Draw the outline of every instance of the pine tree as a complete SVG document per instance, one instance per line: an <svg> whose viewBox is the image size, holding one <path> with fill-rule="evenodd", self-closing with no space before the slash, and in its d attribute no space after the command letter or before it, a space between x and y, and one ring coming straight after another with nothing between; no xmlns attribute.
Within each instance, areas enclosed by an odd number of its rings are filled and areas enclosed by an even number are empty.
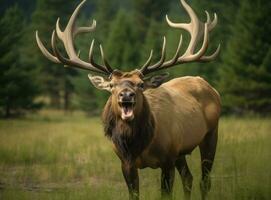
<svg viewBox="0 0 271 200"><path fill-rule="evenodd" d="M133 0L133 3L135 10L136 27L138 28L140 37L138 39L142 41L143 38L143 42L145 37L150 25L152 20L159 21L160 21L164 18L170 7L172 0Z"/></svg>
<svg viewBox="0 0 271 200"><path fill-rule="evenodd" d="M110 1L104 0L100 0L97 2L96 9L94 15L97 21L97 28L95 36L99 41L103 41L106 37L108 33L110 28L110 24L113 20L116 14L119 7L118 2L117 4L116 0Z"/></svg>
<svg viewBox="0 0 271 200"><path fill-rule="evenodd" d="M100 112L103 105L99 102L102 101L104 102L104 99L101 100L101 98L104 98L99 96L99 93L103 93L101 91L97 91L97 89L92 86L88 78L86 73L80 71L80 75L76 78L74 80L75 90L76 94L74 99L75 101L75 108L83 110L83 111L89 115L97 114L97 112Z"/></svg>
<svg viewBox="0 0 271 200"><path fill-rule="evenodd" d="M220 70L220 76L219 87L224 105L227 110L231 110L242 113L247 111L262 112L267 112L271 110L271 63L270 54L271 36L270 38L271 30L270 24L271 20L270 12L271 6L271 2L266 0L257 0L252 3L247 0L243 0L233 28L233 35L230 37L226 52L223 57L223 61L224 63Z"/></svg>
<svg viewBox="0 0 271 200"><path fill-rule="evenodd" d="M1 0L0 14L1 18L2 16L8 8L13 7L11 6L17 5L22 11L25 17L28 19L35 6L35 1L31 0Z"/></svg>
<svg viewBox="0 0 271 200"><path fill-rule="evenodd" d="M0 44L0 72L1 76L0 81L0 110L4 113L5 117L9 117L13 114L24 111L26 109L33 109L37 104L34 103L34 99L39 91L39 86L37 80L37 70L29 66L22 62L22 55L19 50L22 44L21 40L24 32L24 25L25 27L24 18L22 12L16 5L7 10L4 15L0 22L0 35L1 39Z"/></svg>
<svg viewBox="0 0 271 200"><path fill-rule="evenodd" d="M229 0L223 0L219 1L213 0L207 1L195 0L191 2L191 5L198 15L201 21L206 21L206 15L204 11L207 10L212 18L214 17L212 13L216 13L218 18L218 23L214 30L210 34L209 50L207 54L214 52L219 43L221 46L221 54L217 57L215 61L207 63L203 65L197 64L192 65L194 68L194 74L203 76L206 79L213 85L218 78L218 70L221 63L221 57L227 44L229 37L231 34L231 25L235 20L237 11L239 7L239 1Z"/></svg>
<svg viewBox="0 0 271 200"><path fill-rule="evenodd" d="M121 70L127 71L131 69L139 63L138 55L139 51L137 47L137 35L136 31L133 26L134 22L132 18L122 10L120 10L117 15L110 28L110 32L106 44L106 54L111 65Z"/></svg>
<svg viewBox="0 0 271 200"><path fill-rule="evenodd" d="M55 28L55 24L58 17L62 18L61 19L61 28L64 29L68 19L71 15L74 9L78 2L67 1L61 0L38 0L35 12L33 13L31 26L28 31L28 38L25 39L26 43L25 51L28 55L26 59L28 60L29 64L41 66L39 67L43 70L41 76L44 87L44 91L50 98L51 102L51 106L67 109L70 107L70 102L71 96L74 91L74 86L71 79L77 75L77 71L71 68L65 68L60 65L54 64L45 58L40 52L34 40L34 31L38 30L41 38L47 48L51 49L50 43L51 39L51 33ZM61 100L63 100L63 104L62 106Z"/></svg>
<svg viewBox="0 0 271 200"><path fill-rule="evenodd" d="M163 42L164 31L165 29L162 25L162 24L154 20L151 20L148 31L147 32L142 50L139 51L141 60L140 64L143 65L146 61L149 55L151 50L153 50L152 64L158 61L161 57L161 53Z"/></svg>

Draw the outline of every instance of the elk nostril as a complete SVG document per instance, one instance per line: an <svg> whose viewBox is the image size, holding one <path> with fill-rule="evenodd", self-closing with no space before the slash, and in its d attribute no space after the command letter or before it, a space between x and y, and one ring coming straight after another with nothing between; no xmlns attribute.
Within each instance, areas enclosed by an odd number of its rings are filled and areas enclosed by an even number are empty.
<svg viewBox="0 0 271 200"><path fill-rule="evenodd" d="M124 95L124 92L122 92L118 95L121 97L125 96Z"/></svg>
<svg viewBox="0 0 271 200"><path fill-rule="evenodd" d="M129 92L129 97L134 97L135 95L135 93L131 92L130 94Z"/></svg>
<svg viewBox="0 0 271 200"><path fill-rule="evenodd" d="M119 98L123 101L130 101L135 97L135 93L131 91L124 91L119 93Z"/></svg>

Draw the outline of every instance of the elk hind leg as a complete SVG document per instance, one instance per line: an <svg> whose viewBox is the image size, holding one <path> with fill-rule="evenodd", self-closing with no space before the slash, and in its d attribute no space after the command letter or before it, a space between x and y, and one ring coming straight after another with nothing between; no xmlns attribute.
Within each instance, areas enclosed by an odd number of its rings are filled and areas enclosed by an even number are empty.
<svg viewBox="0 0 271 200"><path fill-rule="evenodd" d="M201 195L203 200L205 200L208 192L209 192L211 188L211 184L210 173L212 169L214 159L216 150L217 139L217 135L218 129L216 128L215 130L208 132L201 144L199 145L201 158L201 162L202 178L200 183Z"/></svg>
<svg viewBox="0 0 271 200"><path fill-rule="evenodd" d="M176 160L175 165L181 177L185 198L187 200L189 200L191 196L192 185L193 181L193 177L189 169L184 155L182 156Z"/></svg>

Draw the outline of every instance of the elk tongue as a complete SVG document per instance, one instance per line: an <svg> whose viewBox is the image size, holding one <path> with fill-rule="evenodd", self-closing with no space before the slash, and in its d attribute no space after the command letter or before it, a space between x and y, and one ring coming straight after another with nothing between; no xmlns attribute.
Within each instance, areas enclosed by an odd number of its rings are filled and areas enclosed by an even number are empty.
<svg viewBox="0 0 271 200"><path fill-rule="evenodd" d="M124 120L131 120L133 117L133 107L131 106L124 106L122 107L122 111L121 118Z"/></svg>

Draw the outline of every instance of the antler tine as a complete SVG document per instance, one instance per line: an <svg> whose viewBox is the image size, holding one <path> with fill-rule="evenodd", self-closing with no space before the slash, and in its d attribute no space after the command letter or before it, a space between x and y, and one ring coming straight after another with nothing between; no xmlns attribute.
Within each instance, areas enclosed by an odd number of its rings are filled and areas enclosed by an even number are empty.
<svg viewBox="0 0 271 200"><path fill-rule="evenodd" d="M194 26L199 26L199 20L196 14L192 8L184 1L186 0L181 0L181 3L184 8L187 12L189 16L191 19L191 24L196 25Z"/></svg>
<svg viewBox="0 0 271 200"><path fill-rule="evenodd" d="M182 47L183 37L181 33L177 49L175 54L173 58L170 60L164 63L163 69L164 68L166 68L171 66L177 62L178 60L178 58L180 53L181 45Z"/></svg>
<svg viewBox="0 0 271 200"><path fill-rule="evenodd" d="M151 50L150 55L147 61L146 62L139 71L143 74L144 74L147 69L150 65L153 55L153 50Z"/></svg>
<svg viewBox="0 0 271 200"><path fill-rule="evenodd" d="M100 50L102 58L103 61L105 66L106 66L107 71L111 73L113 72L113 70L106 59L104 53L102 45L100 45Z"/></svg>
<svg viewBox="0 0 271 200"><path fill-rule="evenodd" d="M105 68L101 66L100 65L95 63L94 60L93 55L93 51L95 40L93 39L90 46L89 55L89 59L88 59L91 64L92 62L92 65L102 71L105 71ZM110 72L106 70L106 72L110 73Z"/></svg>
<svg viewBox="0 0 271 200"><path fill-rule="evenodd" d="M51 40L53 51L53 55L48 51L41 42L38 36L38 31L36 34L36 39L39 47L42 52L47 58L53 62L80 68L82 69L89 70L94 72L101 73L109 75L112 72L108 66L103 66L95 63L92 57L92 54L94 42L92 42L90 50L90 63L86 62L80 59L75 49L73 41L78 34L83 33L94 31L96 27L96 23L95 19L90 27L75 27L75 21L78 15L80 10L86 1L87 0L83 0L77 7L72 14L64 31L61 30L60 25L60 19L58 18L56 22L56 28L52 35L52 42ZM63 57L60 52L57 48L55 34L62 41L66 51L68 58Z"/></svg>
<svg viewBox="0 0 271 200"><path fill-rule="evenodd" d="M39 37L38 31L36 31L36 40L39 48L45 57L49 59L51 61L58 64L62 63L56 58L58 57L56 57L49 52L45 47L41 41Z"/></svg>
<svg viewBox="0 0 271 200"><path fill-rule="evenodd" d="M195 52L191 51L196 47L196 42L195 40L193 44L191 44L192 42L192 40L189 46L192 48L190 50L188 46L188 49L184 55L182 57L178 58L178 62L181 63L189 62L190 61L194 61L200 58L206 51L208 47L208 35L209 37L208 30L208 26L206 23L204 26L204 38L202 46L200 50L195 54L192 54Z"/></svg>
<svg viewBox="0 0 271 200"><path fill-rule="evenodd" d="M209 27L209 31L213 30L217 24L218 20L217 15L218 14L214 13L214 20L210 23Z"/></svg>
<svg viewBox="0 0 271 200"><path fill-rule="evenodd" d="M175 23L170 20L166 14L166 20L169 26L174 28L183 29L190 33L191 38L190 42L185 52L182 56L179 56L180 49L182 44L182 36L181 34L177 50L174 56L171 60L165 62L162 58L158 63L150 67L146 67L144 70L144 74L147 74L156 71L171 67L179 64L191 62L199 61L205 62L213 60L219 53L220 49L220 44L212 55L208 56L204 55L208 48L209 36L209 32L216 26L217 22L217 16L215 13L212 22L209 13L205 11L207 18L206 23L201 22L192 8L187 4L185 0L180 0L181 4L184 8L188 14L191 19L190 23ZM201 48L196 52L197 43L202 39L203 36L203 40ZM165 47L163 45L163 52Z"/></svg>
<svg viewBox="0 0 271 200"><path fill-rule="evenodd" d="M64 34L61 30L60 25L60 18L58 18L56 22L56 30L55 28L57 36L64 42L65 42L64 39Z"/></svg>
<svg viewBox="0 0 271 200"><path fill-rule="evenodd" d="M155 64L150 66L151 61L153 54L153 50L151 50L150 56L146 63L143 66L139 71L144 75L144 74L149 73L152 71L153 71L161 67L165 61L166 55L166 38L164 35L163 40L163 44L161 56L160 60Z"/></svg>
<svg viewBox="0 0 271 200"><path fill-rule="evenodd" d="M64 55L63 57L57 47L56 42L56 36L55 38L56 33L57 32L53 31L51 41L52 48L54 53L60 62L64 64L65 65L72 66L76 66L81 69L92 71L98 73L104 74L106 75L107 73L91 65L85 65L83 61L81 62L77 62L73 60L65 58ZM86 64L88 64L87 62Z"/></svg>
<svg viewBox="0 0 271 200"><path fill-rule="evenodd" d="M55 29L52 33L51 40L51 44L54 54L61 63L65 63L65 65L71 64L69 62L69 60L62 56L57 47L56 42L56 33Z"/></svg>
<svg viewBox="0 0 271 200"><path fill-rule="evenodd" d="M175 54L172 60L172 64L176 62L178 59L180 53L181 45L182 47L183 37L181 33L178 46Z"/></svg>
<svg viewBox="0 0 271 200"><path fill-rule="evenodd" d="M210 16L209 12L205 10L205 11L207 18L207 22L205 23L210 24L210 20L211 22L210 17Z"/></svg>
<svg viewBox="0 0 271 200"><path fill-rule="evenodd" d="M170 20L167 14L166 16L166 20L169 26L173 28L181 28L187 31L189 31L189 24L185 23L175 23Z"/></svg>
<svg viewBox="0 0 271 200"><path fill-rule="evenodd" d="M75 29L73 36L74 38L79 34L84 33L88 33L93 31L94 30L95 30L97 24L96 20L93 20L92 25L89 27L79 27Z"/></svg>
<svg viewBox="0 0 271 200"><path fill-rule="evenodd" d="M59 39L62 40L68 55L71 59L77 59L77 55L73 44L75 25L75 21L77 17L79 12L86 0L83 0L77 7L74 11L68 22L68 23L63 33L60 29L59 22L60 24L60 18L57 19L56 26L56 33Z"/></svg>
<svg viewBox="0 0 271 200"><path fill-rule="evenodd" d="M217 57L220 51L221 47L221 45L219 44L217 49L216 50L212 55L208 56L204 56L200 58L200 61L204 62L208 62L211 61Z"/></svg>
<svg viewBox="0 0 271 200"><path fill-rule="evenodd" d="M93 62L94 58L93 60L93 51L95 40L96 39L93 39L90 46L89 55L89 62Z"/></svg>
<svg viewBox="0 0 271 200"><path fill-rule="evenodd" d="M79 50L77 54L77 55L80 59L81 51L82 50Z"/></svg>
<svg viewBox="0 0 271 200"><path fill-rule="evenodd" d="M160 60L155 64L149 67L149 69L155 69L160 67L164 63L166 56L166 38L164 35L163 40L163 44L161 56Z"/></svg>
<svg viewBox="0 0 271 200"><path fill-rule="evenodd" d="M85 4L86 0L83 0L77 7L74 11L72 15L69 20L65 30L66 32L66 29L69 34L70 32L69 36L73 36L74 33L76 33L75 28L75 21L79 13L79 12L84 4Z"/></svg>

